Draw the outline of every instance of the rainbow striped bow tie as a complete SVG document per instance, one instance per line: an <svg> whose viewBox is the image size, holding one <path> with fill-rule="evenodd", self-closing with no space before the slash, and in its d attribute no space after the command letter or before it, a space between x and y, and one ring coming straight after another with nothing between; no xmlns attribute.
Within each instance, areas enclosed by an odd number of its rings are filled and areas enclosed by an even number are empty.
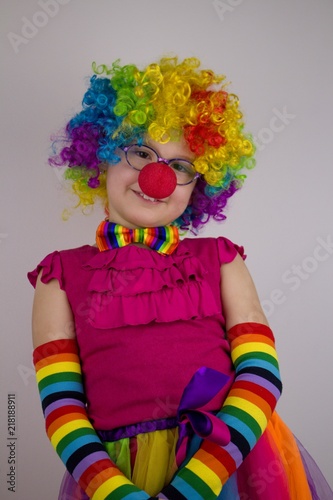
<svg viewBox="0 0 333 500"><path fill-rule="evenodd" d="M128 245L132 243L141 243L162 254L169 255L176 249L179 243L179 233L177 227L171 225L158 227L129 229L121 225L110 222L108 220L101 222L96 231L96 244L100 251L117 248Z"/></svg>

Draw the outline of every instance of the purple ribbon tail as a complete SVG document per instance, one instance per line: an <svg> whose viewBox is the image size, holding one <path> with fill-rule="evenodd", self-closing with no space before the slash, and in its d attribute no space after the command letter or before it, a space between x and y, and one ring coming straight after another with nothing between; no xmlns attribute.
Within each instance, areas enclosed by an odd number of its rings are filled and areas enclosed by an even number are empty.
<svg viewBox="0 0 333 500"><path fill-rule="evenodd" d="M176 461L178 466L185 460L188 441L190 437L194 433L200 437L212 441L221 446L227 445L230 441L230 433L227 425L214 415L201 409L209 402L220 392L230 379L230 377L216 370L205 367L198 369L184 390L178 410L177 415L179 426L179 437L176 449Z"/></svg>

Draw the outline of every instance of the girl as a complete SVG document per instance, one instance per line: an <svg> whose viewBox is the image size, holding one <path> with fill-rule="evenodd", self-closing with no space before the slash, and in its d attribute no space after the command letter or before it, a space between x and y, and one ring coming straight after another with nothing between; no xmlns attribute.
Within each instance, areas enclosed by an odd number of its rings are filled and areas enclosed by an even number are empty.
<svg viewBox="0 0 333 500"><path fill-rule="evenodd" d="M243 183L246 169L254 167L254 147L251 137L245 133L237 96L227 93L222 77L202 68L196 59L165 58L140 70L134 65L93 66L94 74L83 100L83 109L68 122L64 137L56 138L52 166L68 165L66 173L83 207L93 204L96 198L102 198L107 217L96 230L96 244L49 254L28 277L36 288L33 312L34 361L48 436L67 469L58 498L63 499L194 499L292 499L331 498L329 486L291 434L274 410L282 389L273 336L260 305L252 279L244 263L244 250L225 238L179 239L179 230L196 232L212 218L222 222L227 201Z"/></svg>

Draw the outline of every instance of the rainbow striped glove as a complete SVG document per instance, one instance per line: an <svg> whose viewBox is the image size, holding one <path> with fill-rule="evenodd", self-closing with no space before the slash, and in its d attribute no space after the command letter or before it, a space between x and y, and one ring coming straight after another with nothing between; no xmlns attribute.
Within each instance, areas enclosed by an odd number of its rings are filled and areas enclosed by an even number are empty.
<svg viewBox="0 0 333 500"><path fill-rule="evenodd" d="M41 345L34 350L33 357L45 421L47 434L53 446L70 473L89 497L94 500L147 500L150 496L138 488L125 477L110 459L88 418L85 406L85 400L80 363L76 340L63 339L54 341Z"/></svg>
<svg viewBox="0 0 333 500"><path fill-rule="evenodd" d="M159 498L170 500L215 500L219 495L223 486L253 448L264 431L273 412L282 389L273 333L268 326L256 323L242 323L231 328L227 334L231 349L231 356L235 369L235 379L221 410L217 415L228 427L231 435L230 443L225 446L221 446L209 440L204 440L198 450L187 463L178 470L171 483L162 490Z"/></svg>

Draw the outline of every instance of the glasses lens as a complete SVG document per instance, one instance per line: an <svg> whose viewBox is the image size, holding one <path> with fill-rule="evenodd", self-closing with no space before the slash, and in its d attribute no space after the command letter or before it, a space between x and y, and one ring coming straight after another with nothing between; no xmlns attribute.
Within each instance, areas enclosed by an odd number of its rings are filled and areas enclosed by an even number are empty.
<svg viewBox="0 0 333 500"><path fill-rule="evenodd" d="M170 163L170 166L174 171L176 175L178 184L186 184L192 181L196 175L196 171L194 170L193 165L189 162L185 160L175 160Z"/></svg>
<svg viewBox="0 0 333 500"><path fill-rule="evenodd" d="M131 166L136 169L140 170L146 165L153 162L157 162L158 158L156 154L153 150L146 146L142 145L143 146L137 145L131 145L127 151L127 159Z"/></svg>
<svg viewBox="0 0 333 500"><path fill-rule="evenodd" d="M137 170L142 170L147 164L160 161L161 160L156 152L148 146L144 145L139 145L133 144L127 148L126 157L129 164L130 165ZM166 161L176 174L177 184L186 184L192 182L196 175L196 172L192 164L188 160L175 159L170 161Z"/></svg>

